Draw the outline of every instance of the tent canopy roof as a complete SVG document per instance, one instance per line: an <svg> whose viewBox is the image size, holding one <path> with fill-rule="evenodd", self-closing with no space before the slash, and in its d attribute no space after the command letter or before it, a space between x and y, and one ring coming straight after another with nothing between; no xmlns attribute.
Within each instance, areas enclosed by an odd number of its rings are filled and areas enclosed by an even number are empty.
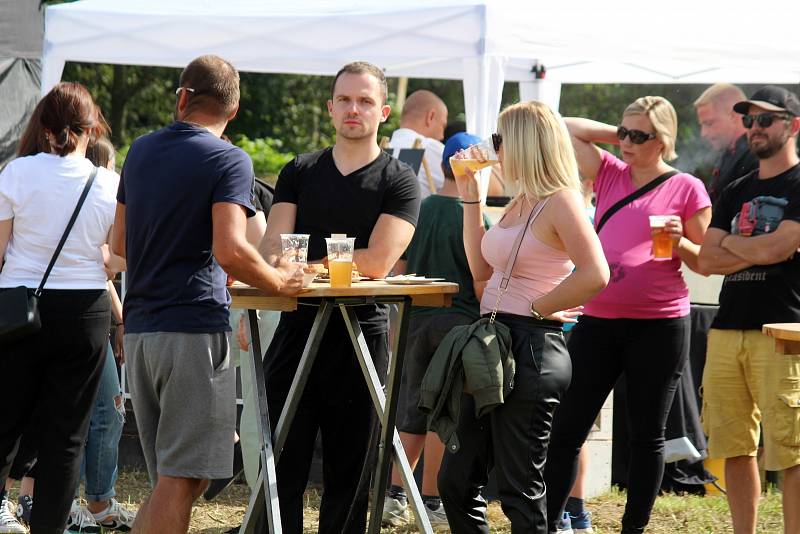
<svg viewBox="0 0 800 534"><path fill-rule="evenodd" d="M182 67L200 54L213 53L227 58L241 71L331 75L347 62L364 59L383 68L388 76L463 79L467 128L482 136L493 130L499 110L504 81L531 81L534 64L547 66L547 79L562 83L675 83L750 82L797 83L800 79L800 40L785 21L800 21L800 1L776 0L770 7L771 17L757 16L744 0L727 0L721 9L718 2L680 0L648 10L617 0L599 4L594 0L544 1L522 0L351 0L342 3L323 0L161 0L85 0L48 7L46 12L42 88L43 93L59 81L66 61Z"/></svg>
<svg viewBox="0 0 800 534"><path fill-rule="evenodd" d="M548 77L565 83L774 82L792 83L800 81L800 41L779 20L800 21L800 1L781 0L769 10L781 17L765 19L761 31L741 0L726 1L723 11L718 3L677 0L656 15L615 0L602 5L590 0L563 2L515 2L507 0L354 0L344 3L321 0L225 0L84 0L47 8L45 53L64 60L181 67L201 53L213 52L231 60L241 71L332 74L344 63L360 58L382 66L389 76L463 79L463 60L490 56L502 59L506 81L531 80L530 67L538 61L548 67Z"/></svg>

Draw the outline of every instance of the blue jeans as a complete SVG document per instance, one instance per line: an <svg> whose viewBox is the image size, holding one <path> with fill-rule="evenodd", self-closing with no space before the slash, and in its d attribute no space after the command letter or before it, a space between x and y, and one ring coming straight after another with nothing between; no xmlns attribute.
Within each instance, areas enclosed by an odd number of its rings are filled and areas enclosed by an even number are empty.
<svg viewBox="0 0 800 534"><path fill-rule="evenodd" d="M112 347L109 342L105 363L103 368L97 397L92 410L90 426L81 468L81 478L85 479L85 498L91 501L104 501L116 496L114 487L118 474L118 446L125 419L124 399L120 398L122 394ZM117 406L118 397L120 402Z"/></svg>

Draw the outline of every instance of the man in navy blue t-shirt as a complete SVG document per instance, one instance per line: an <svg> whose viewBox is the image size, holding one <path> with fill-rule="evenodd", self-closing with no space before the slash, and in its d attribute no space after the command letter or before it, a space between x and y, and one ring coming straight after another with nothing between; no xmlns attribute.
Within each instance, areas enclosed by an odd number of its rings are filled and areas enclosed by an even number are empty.
<svg viewBox="0 0 800 534"><path fill-rule="evenodd" d="M272 293L291 295L302 289L302 269L282 261L269 266L245 238L246 217L254 215L252 162L244 151L219 138L238 110L239 76L233 65L216 56L201 56L190 63L181 74L175 123L136 140L128 153L120 182L112 245L116 253L127 258L127 290L124 304L125 348L129 386L145 458L154 491L137 515L136 526L141 533L187 533L192 503L203 490L206 479L231 477L236 414L234 369L229 364L227 274Z"/></svg>

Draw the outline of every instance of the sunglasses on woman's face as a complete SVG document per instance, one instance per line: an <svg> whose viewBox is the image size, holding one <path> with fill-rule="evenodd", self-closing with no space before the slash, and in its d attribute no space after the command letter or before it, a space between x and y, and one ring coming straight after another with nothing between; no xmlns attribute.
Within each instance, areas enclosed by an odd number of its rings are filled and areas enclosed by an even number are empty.
<svg viewBox="0 0 800 534"><path fill-rule="evenodd" d="M497 152L499 151L502 144L502 137L501 135L497 133L492 133L491 138L494 150Z"/></svg>
<svg viewBox="0 0 800 534"><path fill-rule="evenodd" d="M648 141L656 138L656 133L648 133L640 130L632 129L628 129L623 126L618 126L616 135L620 141L624 141L626 137L630 137L630 141L634 144L641 145Z"/></svg>
<svg viewBox="0 0 800 534"><path fill-rule="evenodd" d="M767 128L771 126L776 119L790 120L791 116L783 113L766 112L756 115L748 114L742 116L742 124L747 129L751 129L755 123L762 128Z"/></svg>

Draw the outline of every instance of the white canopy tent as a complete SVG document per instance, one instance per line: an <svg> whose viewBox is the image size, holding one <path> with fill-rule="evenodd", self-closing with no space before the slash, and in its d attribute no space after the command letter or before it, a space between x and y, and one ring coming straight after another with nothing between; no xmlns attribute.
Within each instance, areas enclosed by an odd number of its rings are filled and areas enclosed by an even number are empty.
<svg viewBox="0 0 800 534"><path fill-rule="evenodd" d="M85 0L48 7L46 14L42 81L43 93L59 81L66 61L181 67L200 54L215 53L228 59L242 71L331 75L350 60L366 60L383 67L388 76L463 79L468 130L485 135L494 128L504 81L529 82L533 89L526 94L558 94L559 83L710 83L720 81L743 83L800 83L800 42L792 28L800 18L800 1L782 0L769 6L769 16L760 16L742 0L720 3L676 0L658 10L653 3L646 9L614 0L601 4L588 0L553 2L515 2L508 0L352 0L343 3L326 0L125 0ZM546 66L549 92L532 80L531 67L538 63Z"/></svg>

